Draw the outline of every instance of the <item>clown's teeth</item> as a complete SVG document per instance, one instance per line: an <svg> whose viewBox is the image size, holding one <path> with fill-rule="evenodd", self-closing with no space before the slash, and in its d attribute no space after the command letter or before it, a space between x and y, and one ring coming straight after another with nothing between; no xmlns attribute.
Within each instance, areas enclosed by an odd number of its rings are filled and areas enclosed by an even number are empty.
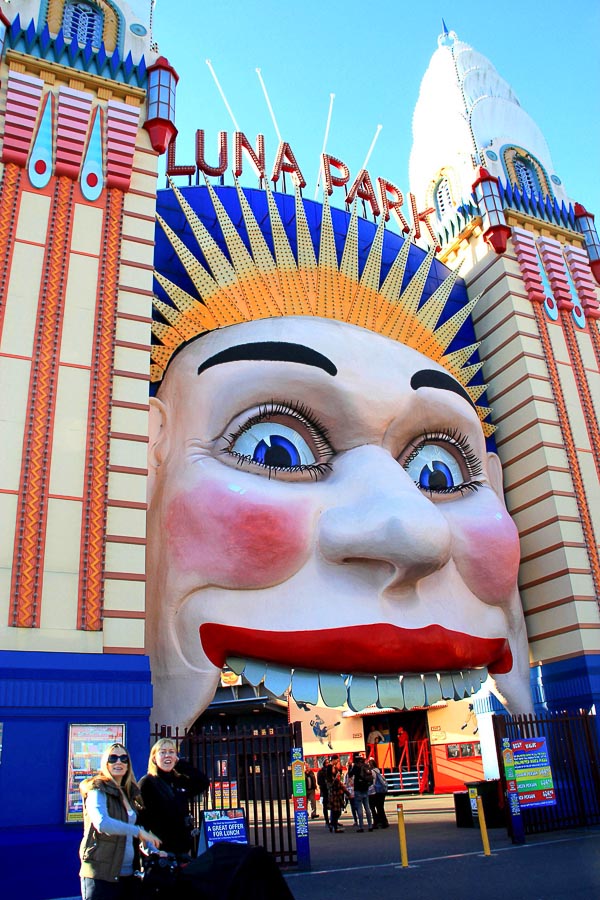
<svg viewBox="0 0 600 900"><path fill-rule="evenodd" d="M468 698L472 693L476 693L480 687L480 683L478 675L475 670L462 671L463 678L465 685L467 696Z"/></svg>
<svg viewBox="0 0 600 900"><path fill-rule="evenodd" d="M265 686L270 692L276 696L282 696L289 689L291 678L291 673L289 667L278 666L270 663L267 666L267 670L264 681Z"/></svg>
<svg viewBox="0 0 600 900"><path fill-rule="evenodd" d="M330 708L340 707L347 703L354 712L375 705L380 708L410 709L430 706L443 700L460 700L477 692L488 677L488 671L486 667L458 672L370 676L363 675L345 676L332 673L318 673L311 670L291 669L257 660L228 657L226 661L227 666L238 675L243 674L249 683L256 687L264 680L265 687L272 695L285 699L288 688L296 702L318 705L320 696L324 705Z"/></svg>
<svg viewBox="0 0 600 900"><path fill-rule="evenodd" d="M459 700L464 698L467 694L464 680L461 672L452 672L452 678L455 689L455 699Z"/></svg>
<svg viewBox="0 0 600 900"><path fill-rule="evenodd" d="M266 663L252 659L247 661L246 665L243 672L244 676L252 686L258 686L265 677Z"/></svg>
<svg viewBox="0 0 600 900"><path fill-rule="evenodd" d="M399 676L379 676L377 679L379 699L377 705L381 708L386 708L395 707L401 709L405 706Z"/></svg>
<svg viewBox="0 0 600 900"><path fill-rule="evenodd" d="M423 707L425 704L425 694L424 685L420 675L404 675L402 680L405 708L410 709L416 707Z"/></svg>
<svg viewBox="0 0 600 900"><path fill-rule="evenodd" d="M336 707L341 706L347 701L347 689L343 676L330 673L319 673L319 688L322 700L327 707Z"/></svg>
<svg viewBox="0 0 600 900"><path fill-rule="evenodd" d="M426 673L423 677L425 687L426 701L426 705L430 706L431 705L442 700L442 695L440 685L437 674L433 673Z"/></svg>
<svg viewBox="0 0 600 900"><path fill-rule="evenodd" d="M298 669L294 669L292 674L291 691L294 701L314 705L318 705L318 695L319 691L318 678L318 674L313 671Z"/></svg>
<svg viewBox="0 0 600 900"><path fill-rule="evenodd" d="M440 686L443 699L448 700L453 700L455 692L454 685L451 674L447 673L440 673Z"/></svg>
<svg viewBox="0 0 600 900"><path fill-rule="evenodd" d="M240 676L243 672L248 660L237 657L228 657L226 660L226 665L236 674Z"/></svg>
<svg viewBox="0 0 600 900"><path fill-rule="evenodd" d="M369 706L376 704L378 698L377 685L375 677L359 675L360 676L352 676L350 682L348 689L348 706L354 711L358 711Z"/></svg>

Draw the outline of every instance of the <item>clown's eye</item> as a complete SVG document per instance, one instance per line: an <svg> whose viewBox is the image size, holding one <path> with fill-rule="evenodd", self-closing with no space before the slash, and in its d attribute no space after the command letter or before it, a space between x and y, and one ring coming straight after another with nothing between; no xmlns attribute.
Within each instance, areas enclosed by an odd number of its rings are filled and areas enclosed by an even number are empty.
<svg viewBox="0 0 600 900"><path fill-rule="evenodd" d="M269 476L280 473L306 474L313 478L320 477L329 467L329 461L333 452L323 428L317 424L308 410L299 407L270 404L249 417L243 418L238 427L230 436L225 453L237 458L238 465L260 466Z"/></svg>
<svg viewBox="0 0 600 900"><path fill-rule="evenodd" d="M231 446L230 450L255 462L270 468L290 468L302 465L312 465L317 461L309 446L302 436L293 429L283 424L272 422L265 422L258 424L254 424L236 439Z"/></svg>
<svg viewBox="0 0 600 900"><path fill-rule="evenodd" d="M472 451L465 439L452 435L432 435L424 437L414 444L402 464L409 475L421 490L430 494L452 494L477 489L482 483L474 479L483 473L480 461Z"/></svg>

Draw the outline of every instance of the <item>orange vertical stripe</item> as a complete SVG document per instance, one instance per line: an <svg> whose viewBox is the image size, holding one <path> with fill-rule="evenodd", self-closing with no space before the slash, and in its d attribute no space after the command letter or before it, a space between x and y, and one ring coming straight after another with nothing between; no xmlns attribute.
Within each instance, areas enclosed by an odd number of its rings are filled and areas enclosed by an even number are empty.
<svg viewBox="0 0 600 900"><path fill-rule="evenodd" d="M124 193L118 190L110 190L107 195L98 293L90 386L85 474L80 557L78 622L81 629L94 631L101 630L104 590L110 421L114 364L115 338Z"/></svg>
<svg viewBox="0 0 600 900"><path fill-rule="evenodd" d="M0 339L2 334L6 302L6 298L8 278L12 261L13 238L15 230L17 207L22 169L14 163L7 163L4 168L4 174L0 190L0 246L4 251L2 262L0 266Z"/></svg>
<svg viewBox="0 0 600 900"><path fill-rule="evenodd" d="M29 390L28 414L25 429L14 547L11 592L13 600L11 625L19 627L38 627L43 579L43 570L51 454L60 343L62 331L64 304L64 293L71 225L73 183L64 177L54 181L50 231L46 251L36 327Z"/></svg>
<svg viewBox="0 0 600 900"><path fill-rule="evenodd" d="M576 448L568 416L567 408L549 335L546 317L541 304L532 303L549 374L562 436L569 463L577 505L596 595L600 598L600 560L591 517L586 497L586 493Z"/></svg>
<svg viewBox="0 0 600 900"><path fill-rule="evenodd" d="M600 479L600 431L591 394L587 375L580 352L575 332L575 326L571 312L566 309L561 309L561 319L572 370L576 381L578 394L581 404L597 473ZM597 325L592 319L589 323L590 330L595 329L597 334Z"/></svg>

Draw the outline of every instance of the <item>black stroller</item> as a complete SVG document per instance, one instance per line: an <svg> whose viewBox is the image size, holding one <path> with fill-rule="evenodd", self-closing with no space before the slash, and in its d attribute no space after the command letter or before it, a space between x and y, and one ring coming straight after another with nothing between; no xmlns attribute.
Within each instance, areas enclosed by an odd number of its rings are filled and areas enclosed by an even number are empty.
<svg viewBox="0 0 600 900"><path fill-rule="evenodd" d="M293 896L273 856L261 846L254 847L238 843L222 842L215 844L195 859L178 858L173 854L161 857L153 855L145 862L142 895L145 900L293 900Z"/></svg>

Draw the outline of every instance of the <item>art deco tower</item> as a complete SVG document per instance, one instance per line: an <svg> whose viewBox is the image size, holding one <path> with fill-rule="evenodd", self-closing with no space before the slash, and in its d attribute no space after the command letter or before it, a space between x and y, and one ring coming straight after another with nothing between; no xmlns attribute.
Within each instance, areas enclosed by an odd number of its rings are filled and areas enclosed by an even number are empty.
<svg viewBox="0 0 600 900"><path fill-rule="evenodd" d="M470 295L485 292L474 313L495 424L498 452L503 463L507 505L519 528L522 554L520 585L528 629L535 703L552 709L589 708L600 700L600 564L598 541L600 534L600 430L598 424L600 351L599 314L600 249L592 215L568 195L568 173L556 173L544 135L490 62L445 27L423 80L413 120L413 144L410 162L410 186L420 206L434 209L442 259L453 267L461 262ZM481 550L493 554L493 546Z"/></svg>
<svg viewBox="0 0 600 900"><path fill-rule="evenodd" d="M172 105L176 76L152 43L152 0L76 2L72 0L17 0L1 3L0 178L0 635L0 721L4 723L3 808L0 830L65 822L64 779L69 722L126 723L128 745L146 753L151 692L149 665L144 649L146 468L149 354L157 162L174 130L171 113L151 103L153 84L165 82L167 106ZM59 793L43 792L35 817L10 799L24 769L38 766L41 747L61 776ZM66 831L54 833L58 841L79 839Z"/></svg>

